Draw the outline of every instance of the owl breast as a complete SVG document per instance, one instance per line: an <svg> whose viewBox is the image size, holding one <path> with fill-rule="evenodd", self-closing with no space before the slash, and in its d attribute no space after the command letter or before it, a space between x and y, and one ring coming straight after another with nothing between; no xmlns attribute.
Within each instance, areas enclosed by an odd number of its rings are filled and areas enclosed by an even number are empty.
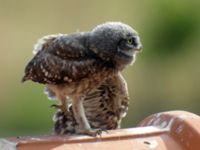
<svg viewBox="0 0 200 150"><path fill-rule="evenodd" d="M86 96L84 99L83 104L85 111L85 113L92 128L99 128L107 130L112 129L120 128L122 118L125 117L128 107L129 102L127 86L125 81L121 75L120 74L111 77L107 79L100 85L95 89L91 90ZM78 124L75 119L74 116L72 109L72 105L70 105L69 108L69 112L67 116L64 115L61 111L57 111L54 116L54 131L56 134L71 133L75 133L78 128Z"/></svg>

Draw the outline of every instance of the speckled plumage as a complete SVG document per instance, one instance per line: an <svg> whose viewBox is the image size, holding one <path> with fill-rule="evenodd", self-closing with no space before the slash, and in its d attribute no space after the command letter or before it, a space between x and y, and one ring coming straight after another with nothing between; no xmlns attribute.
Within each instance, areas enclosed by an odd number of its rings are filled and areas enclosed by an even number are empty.
<svg viewBox="0 0 200 150"><path fill-rule="evenodd" d="M91 127L95 129L99 129L98 128L106 130L115 129L120 128L122 118L125 117L128 109L129 99L128 95L128 91L126 82L121 74L119 73L103 82L100 86L93 90L88 93L84 99L83 104L86 116L88 120ZM76 133L78 128L78 124L75 119L72 109L72 105L70 105L69 108L69 112L66 117L62 111L58 110L55 114L53 119L54 123L54 132L55 134L59 134ZM50 97L54 97L55 96L48 92L48 93Z"/></svg>
<svg viewBox="0 0 200 150"><path fill-rule="evenodd" d="M47 88L54 93L61 103L59 107L67 116L67 108L66 97L68 96L72 98L72 107L75 119L79 125L79 128L77 132L90 135L96 135L99 131L91 128L84 112L83 102L87 94L101 85L106 80L113 77L125 68L129 64L134 62L136 53L141 49L141 45L138 34L128 25L118 22L110 22L99 25L91 31L89 32L76 33L68 35L62 34L46 36L39 40L35 47L34 52L35 55L25 68L25 74L22 81L31 80L46 85Z"/></svg>

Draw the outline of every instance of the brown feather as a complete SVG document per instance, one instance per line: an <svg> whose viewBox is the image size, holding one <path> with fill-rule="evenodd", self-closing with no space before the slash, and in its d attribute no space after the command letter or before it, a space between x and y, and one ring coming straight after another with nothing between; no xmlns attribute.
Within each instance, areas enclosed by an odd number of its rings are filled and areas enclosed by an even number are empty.
<svg viewBox="0 0 200 150"><path fill-rule="evenodd" d="M125 117L126 113L128 109L129 100L127 86L126 82L124 79L121 74L118 74L110 78L105 81L96 89L89 92L85 98L83 103L86 115L89 122L92 128L99 128L107 130L113 129L120 128L122 118ZM54 115L54 132L57 134L76 133L76 132L78 128L78 124L75 119L72 109L72 107L70 104L69 108L69 112L67 116L62 112L58 110Z"/></svg>

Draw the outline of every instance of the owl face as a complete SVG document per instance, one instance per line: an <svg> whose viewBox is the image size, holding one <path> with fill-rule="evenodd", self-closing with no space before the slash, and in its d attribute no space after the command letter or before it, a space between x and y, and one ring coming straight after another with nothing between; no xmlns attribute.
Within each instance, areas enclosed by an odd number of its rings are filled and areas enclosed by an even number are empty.
<svg viewBox="0 0 200 150"><path fill-rule="evenodd" d="M136 54L141 51L142 46L138 35L136 34L129 34L125 35L123 38L122 37L119 41L116 54L115 56L115 60L116 59L118 63L125 64L129 64L134 62Z"/></svg>
<svg viewBox="0 0 200 150"><path fill-rule="evenodd" d="M90 49L95 53L101 58L103 59L103 60L115 62L113 63L124 65L129 64L134 61L135 56L137 52L139 52L142 47L139 37L136 31L134 30L129 26L125 24L118 22L109 22L98 26L91 31L91 33L89 43Z"/></svg>

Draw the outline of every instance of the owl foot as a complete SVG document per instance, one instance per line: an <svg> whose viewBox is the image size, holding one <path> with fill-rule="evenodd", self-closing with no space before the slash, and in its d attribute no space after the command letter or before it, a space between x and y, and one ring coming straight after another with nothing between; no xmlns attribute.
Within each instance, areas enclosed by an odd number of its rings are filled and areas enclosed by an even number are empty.
<svg viewBox="0 0 200 150"><path fill-rule="evenodd" d="M82 129L77 132L80 134L88 135L94 137L101 136L102 132L107 130L97 129Z"/></svg>
<svg viewBox="0 0 200 150"><path fill-rule="evenodd" d="M68 113L68 111L65 105L53 104L50 106L53 107L57 109L59 109L63 112L66 117Z"/></svg>

